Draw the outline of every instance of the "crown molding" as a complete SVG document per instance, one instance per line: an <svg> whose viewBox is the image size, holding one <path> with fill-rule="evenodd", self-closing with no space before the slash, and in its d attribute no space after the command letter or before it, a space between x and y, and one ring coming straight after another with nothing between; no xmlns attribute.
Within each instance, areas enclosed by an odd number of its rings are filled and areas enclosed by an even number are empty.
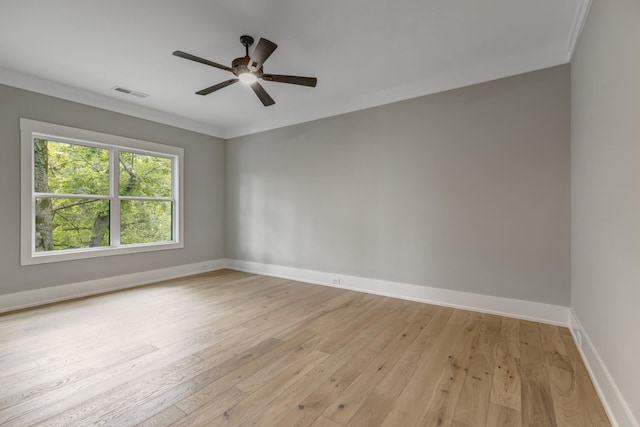
<svg viewBox="0 0 640 427"><path fill-rule="evenodd" d="M260 122L224 129L157 110L94 93L81 89L0 67L0 83L19 88L160 123L224 139L229 139L366 109L503 78L568 63L570 53L563 49L515 56L427 78L346 100L338 100L314 107L289 111ZM581 7L575 24L581 28L588 6Z"/></svg>
<svg viewBox="0 0 640 427"><path fill-rule="evenodd" d="M6 85L54 97L135 117L216 137L223 138L224 131L216 127L164 112L113 98L74 87L0 67L0 84Z"/></svg>
<svg viewBox="0 0 640 427"><path fill-rule="evenodd" d="M532 54L519 55L496 61L447 73L398 86L358 97L347 101L338 100L313 108L296 110L281 114L276 117L244 126L233 127L226 130L224 138L229 139L334 116L428 95L525 73L568 63L569 59L566 51L562 49L551 51L543 51Z"/></svg>
<svg viewBox="0 0 640 427"><path fill-rule="evenodd" d="M572 58L583 28L585 24L591 6L592 0L582 0L579 6L576 10L576 13L573 20L570 36L567 47L567 53L568 61L570 62Z"/></svg>

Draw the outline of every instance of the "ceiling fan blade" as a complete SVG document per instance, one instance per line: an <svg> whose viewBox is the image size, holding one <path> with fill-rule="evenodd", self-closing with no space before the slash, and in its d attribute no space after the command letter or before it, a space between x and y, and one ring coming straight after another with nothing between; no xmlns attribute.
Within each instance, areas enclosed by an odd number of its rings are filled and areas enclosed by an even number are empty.
<svg viewBox="0 0 640 427"><path fill-rule="evenodd" d="M175 56L201 63L207 65L227 71L232 72L234 71L230 67L207 60L181 51L174 51L173 54Z"/></svg>
<svg viewBox="0 0 640 427"><path fill-rule="evenodd" d="M269 106L275 104L275 102L266 91L259 83L256 82L250 85L264 106Z"/></svg>
<svg viewBox="0 0 640 427"><path fill-rule="evenodd" d="M251 56L248 67L253 71L256 71L260 69L264 63L277 47L278 45L266 39L261 38L258 43Z"/></svg>
<svg viewBox="0 0 640 427"><path fill-rule="evenodd" d="M312 87L316 87L317 83L317 78L305 77L295 76L281 75L267 74L263 74L262 79L264 80L282 83L286 83L299 85Z"/></svg>
<svg viewBox="0 0 640 427"><path fill-rule="evenodd" d="M201 95L207 95L213 92L228 86L235 83L239 81L238 79L232 79L225 81L207 88L201 90L197 92L196 93L196 94Z"/></svg>

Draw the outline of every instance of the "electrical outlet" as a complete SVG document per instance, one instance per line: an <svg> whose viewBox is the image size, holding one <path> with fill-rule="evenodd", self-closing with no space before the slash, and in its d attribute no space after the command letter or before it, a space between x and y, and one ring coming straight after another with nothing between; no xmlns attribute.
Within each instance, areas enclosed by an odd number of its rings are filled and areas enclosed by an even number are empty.
<svg viewBox="0 0 640 427"><path fill-rule="evenodd" d="M331 279L331 283L337 285L339 285L341 283L341 279L338 277L332 277Z"/></svg>

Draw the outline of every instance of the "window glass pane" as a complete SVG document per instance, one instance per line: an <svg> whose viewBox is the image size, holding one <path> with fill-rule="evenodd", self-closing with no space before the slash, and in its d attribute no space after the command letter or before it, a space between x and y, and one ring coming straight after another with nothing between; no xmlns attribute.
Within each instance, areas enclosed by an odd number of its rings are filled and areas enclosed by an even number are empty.
<svg viewBox="0 0 640 427"><path fill-rule="evenodd" d="M35 248L37 252L109 246L110 242L109 226L110 222L109 208L110 204L108 200L100 199L72 199L44 198L36 198L35 211Z"/></svg>
<svg viewBox="0 0 640 427"><path fill-rule="evenodd" d="M109 195L109 150L105 149L74 144L49 141L41 139L34 139L34 186L35 192L45 193L66 194Z"/></svg>
<svg viewBox="0 0 640 427"><path fill-rule="evenodd" d="M121 200L121 234L120 236L121 244L133 244L172 241L172 202L164 201L155 201Z"/></svg>
<svg viewBox="0 0 640 427"><path fill-rule="evenodd" d="M147 197L171 197L172 167L172 163L171 159L167 158L122 151L120 155L119 163L120 167L120 184L119 195L124 196Z"/></svg>

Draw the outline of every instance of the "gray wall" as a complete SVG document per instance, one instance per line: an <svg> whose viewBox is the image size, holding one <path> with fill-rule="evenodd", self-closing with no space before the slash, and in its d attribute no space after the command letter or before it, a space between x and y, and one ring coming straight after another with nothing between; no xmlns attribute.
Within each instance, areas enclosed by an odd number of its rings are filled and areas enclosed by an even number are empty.
<svg viewBox="0 0 640 427"><path fill-rule="evenodd" d="M492 82L230 140L227 144L227 255L231 258L361 276L568 306L570 302L570 205L569 66L562 66Z"/></svg>
<svg viewBox="0 0 640 427"><path fill-rule="evenodd" d="M0 85L0 294L16 292L100 278L192 263L224 257L224 228L225 148L223 140L51 97L6 86ZM19 121L21 117L176 146L184 147L185 183L185 248L146 253L20 267L20 134Z"/></svg>
<svg viewBox="0 0 640 427"><path fill-rule="evenodd" d="M639 338L640 316L640 57L640 3L636 0L594 1L572 64L572 191L572 306L636 418L640 421L640 342Z"/></svg>

